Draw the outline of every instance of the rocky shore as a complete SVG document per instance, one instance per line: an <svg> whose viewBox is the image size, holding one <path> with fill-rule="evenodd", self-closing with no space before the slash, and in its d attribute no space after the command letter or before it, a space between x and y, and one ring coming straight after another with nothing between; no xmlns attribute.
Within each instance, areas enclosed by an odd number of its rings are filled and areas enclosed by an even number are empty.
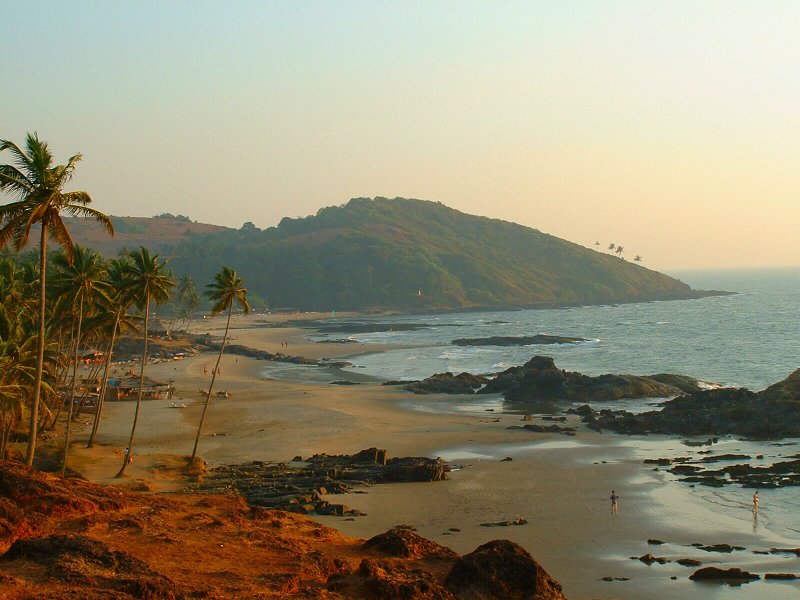
<svg viewBox="0 0 800 600"><path fill-rule="evenodd" d="M605 429L627 434L647 434L652 433L690 435L737 435L752 439L766 440L800 436L800 368L785 379L757 393L743 388L726 388L695 391L665 402L661 410L634 414L627 411L595 410L587 405L574 411L582 416L589 427L598 430Z"/></svg>
<svg viewBox="0 0 800 600"><path fill-rule="evenodd" d="M64 479L9 462L0 463L0 598L63 598L104 599L275 598L397 600L413 599L466 600L477 599L566 600L560 585L521 547L509 541L492 541L463 556L400 527L366 540L350 538L301 515L249 506L234 495L172 495L144 494L74 479Z"/></svg>
<svg viewBox="0 0 800 600"><path fill-rule="evenodd" d="M251 505L274 509L281 509L304 514L345 515L358 516L358 512L344 505L327 501L327 494L346 494L369 485L394 482L432 482L446 479L450 467L441 460L419 457L389 458L385 450L373 448L363 450L353 455L315 455L304 460L299 456L289 463L271 463L258 461L237 465L224 465L213 469L190 489L206 493L226 493L235 492L243 496Z"/></svg>

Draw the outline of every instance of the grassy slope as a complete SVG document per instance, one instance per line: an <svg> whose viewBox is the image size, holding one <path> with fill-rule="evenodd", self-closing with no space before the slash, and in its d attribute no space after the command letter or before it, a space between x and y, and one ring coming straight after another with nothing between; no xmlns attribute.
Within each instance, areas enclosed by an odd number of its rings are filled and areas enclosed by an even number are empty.
<svg viewBox="0 0 800 600"><path fill-rule="evenodd" d="M344 206L322 208L316 215L298 219L283 219L277 228L245 232L222 228L186 233L186 222L168 250L173 256L172 265L178 274L191 273L199 284L207 283L223 264L235 267L244 276L251 291L268 300L271 305L323 310L380 307L411 309L463 308L612 302L689 297L693 292L682 282L614 256L598 252L541 232L509 222L464 214L438 203L417 200L376 198L352 200ZM159 245L167 242L161 235Z"/></svg>

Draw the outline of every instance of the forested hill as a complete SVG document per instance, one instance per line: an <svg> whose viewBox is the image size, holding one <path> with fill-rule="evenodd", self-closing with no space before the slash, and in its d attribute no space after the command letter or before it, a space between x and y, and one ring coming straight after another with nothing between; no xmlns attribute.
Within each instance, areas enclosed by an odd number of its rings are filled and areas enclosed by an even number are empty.
<svg viewBox="0 0 800 600"><path fill-rule="evenodd" d="M598 252L514 223L464 214L438 203L410 199L358 198L342 206L322 208L315 216L282 220L278 227L260 230L247 223L241 230L223 229L207 233L187 231L173 246L161 250L171 256L171 265L177 275L191 274L199 285L207 283L224 264L236 268L245 279L249 290L275 307L328 310L383 308L415 310L616 302L701 296L682 282L604 252Z"/></svg>

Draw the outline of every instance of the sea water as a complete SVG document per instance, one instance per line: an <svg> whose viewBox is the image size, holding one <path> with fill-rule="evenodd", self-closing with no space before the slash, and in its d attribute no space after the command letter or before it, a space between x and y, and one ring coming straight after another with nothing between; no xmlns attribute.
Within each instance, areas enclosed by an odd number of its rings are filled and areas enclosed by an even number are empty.
<svg viewBox="0 0 800 600"><path fill-rule="evenodd" d="M388 379L419 379L441 372L493 373L523 363L536 354L552 356L558 367L591 375L610 373L652 374L665 372L682 374L718 384L759 390L784 378L800 365L800 269L697 271L675 274L695 288L726 290L736 294L687 300L552 309L399 316L373 319L379 323L418 324L426 326L413 331L318 335L311 338L319 341L346 338L360 342L417 346L352 358L354 371ZM542 334L584 338L588 341L575 344L516 346L452 346L453 339L498 336L528 336Z"/></svg>
<svg viewBox="0 0 800 600"><path fill-rule="evenodd" d="M764 270L694 271L673 274L697 289L728 290L736 294L688 300L551 309L376 317L373 322L423 325L415 331L312 334L311 339L321 341L347 338L357 342L404 345L384 352L353 356L351 371L385 379L419 379L441 372L493 373L523 363L535 355L553 356L558 367L593 375L605 373L650 374L668 372L692 376L709 383L760 390L786 377L800 365L800 268ZM664 470L643 465L628 485L634 487L646 480L657 481L657 496L666 504L655 517L670 521L670 503L696 506L697 522L682 521L674 525L705 540L752 530L753 540L762 546L800 546L800 488L761 490L763 510L755 521L747 508L752 491L735 485L718 488L686 485ZM630 452L636 464L647 458L698 454L702 448L684 446L679 438L669 436L619 437L616 445L581 454L580 439L529 441L500 447L467 445L441 449L441 455L454 460L473 459L497 460L502 456L523 456L529 452L571 452L594 461L619 460L613 453ZM624 588L597 588L622 598L661 598L676 593L685 598L784 598L799 593L797 584L750 584L743 589L682 585L680 591L666 587L669 581L661 576L653 581L652 594L626 593ZM786 459L800 452L798 441L758 442L722 437L713 448L714 454L736 452L765 458L748 461L756 465ZM537 334L579 337L588 340L577 344L517 346L455 346L453 339L498 336L528 336ZM429 403L410 395L406 405L410 410L468 412L486 415L487 405L502 411L502 398L477 396L475 402ZM613 407L639 411L655 409L660 399L642 399L616 402ZM786 557L786 570L800 570L797 559ZM745 561L755 557L749 552L730 560ZM629 560L622 551L618 565ZM709 555L706 565L720 557Z"/></svg>

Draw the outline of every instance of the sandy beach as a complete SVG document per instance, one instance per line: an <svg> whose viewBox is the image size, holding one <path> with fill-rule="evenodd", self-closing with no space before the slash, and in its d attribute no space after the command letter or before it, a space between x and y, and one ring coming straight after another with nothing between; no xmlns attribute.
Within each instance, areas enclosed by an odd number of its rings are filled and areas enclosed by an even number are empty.
<svg viewBox="0 0 800 600"><path fill-rule="evenodd" d="M350 521L336 516L316 519L349 535L368 537L402 523L413 524L422 535L464 553L491 539L506 538L522 544L563 586L569 599L727 598L737 594L734 588L706 587L687 580L692 570L673 563L649 566L628 557L652 553L670 558L698 557L708 564L722 563L773 571L799 570L798 558L755 555L749 550L798 540L780 540L753 521L746 505L747 490L742 490L742 502L724 510L689 493L689 487L665 486L662 473L642 464L642 447L655 454L679 447L680 440L642 440L596 433L580 426L576 438L506 429L520 422L520 415L502 413L497 397L414 396L404 390L372 383L346 386L267 379L263 361L230 355L223 358L215 389L229 391L230 399L212 399L198 453L210 466L254 460L287 461L298 455L353 453L368 447L386 448L391 456L443 456L454 468L447 482L380 485L338 500L367 514ZM170 470L180 456L190 455L202 407L200 390L208 386L217 354L207 354L147 366L148 377L173 382L177 391L174 399L144 401L127 481L143 479L153 490L170 491L179 487ZM276 353L287 340L289 354L315 358L334 358L386 349L378 345L309 343L304 328L276 327L282 317L237 317L231 327L231 342ZM94 481L113 484L128 439L135 401L107 402L96 449L84 449L87 431L77 433L69 464ZM713 556L688 546L695 542L741 544L748 552ZM796 583L758 583L758 598L783 598L797 590ZM221 318L192 324L192 329L221 336L225 323ZM517 518L527 519L527 526L485 527L480 524ZM608 498L613 487L622 496L619 514L611 515ZM666 541L661 547L647 546L648 537ZM630 580L605 582L607 576ZM171 408L173 402L187 407Z"/></svg>

